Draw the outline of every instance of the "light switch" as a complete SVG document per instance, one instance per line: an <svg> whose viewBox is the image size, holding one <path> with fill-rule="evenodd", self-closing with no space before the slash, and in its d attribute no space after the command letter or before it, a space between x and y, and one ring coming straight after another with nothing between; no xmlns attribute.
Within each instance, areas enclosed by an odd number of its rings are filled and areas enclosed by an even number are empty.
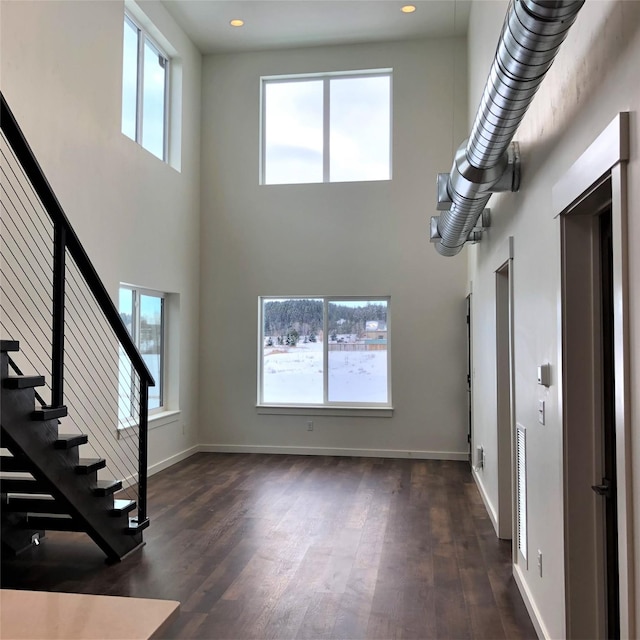
<svg viewBox="0 0 640 640"><path fill-rule="evenodd" d="M540 424L544 425L545 423L545 403L544 399L539 401L538 415L538 419Z"/></svg>

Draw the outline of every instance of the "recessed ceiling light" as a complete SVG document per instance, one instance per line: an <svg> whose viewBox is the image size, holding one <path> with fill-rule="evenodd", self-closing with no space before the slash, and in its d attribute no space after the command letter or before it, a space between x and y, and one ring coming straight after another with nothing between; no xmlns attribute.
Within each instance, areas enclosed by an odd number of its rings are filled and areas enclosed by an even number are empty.
<svg viewBox="0 0 640 640"><path fill-rule="evenodd" d="M402 6L401 11L405 13L412 13L416 11L416 6L414 5L408 4L410 5L406 5Z"/></svg>
<svg viewBox="0 0 640 640"><path fill-rule="evenodd" d="M229 24L234 27L241 27L244 25L244 21L241 19L232 19Z"/></svg>

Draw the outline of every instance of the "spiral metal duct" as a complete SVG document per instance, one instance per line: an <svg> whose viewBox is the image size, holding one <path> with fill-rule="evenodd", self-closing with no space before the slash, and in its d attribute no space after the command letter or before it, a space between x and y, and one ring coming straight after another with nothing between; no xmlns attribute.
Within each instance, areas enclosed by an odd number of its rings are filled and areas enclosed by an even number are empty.
<svg viewBox="0 0 640 640"><path fill-rule="evenodd" d="M511 0L502 30L495 56L469 138L464 141L456 153L450 174L440 174L438 188L438 209L442 211L441 216L432 218L431 238L440 254L446 256L457 255L468 240L477 241L481 232L476 225L492 194L499 191L517 191L519 187L519 154L517 145L512 140L534 96L585 0Z"/></svg>

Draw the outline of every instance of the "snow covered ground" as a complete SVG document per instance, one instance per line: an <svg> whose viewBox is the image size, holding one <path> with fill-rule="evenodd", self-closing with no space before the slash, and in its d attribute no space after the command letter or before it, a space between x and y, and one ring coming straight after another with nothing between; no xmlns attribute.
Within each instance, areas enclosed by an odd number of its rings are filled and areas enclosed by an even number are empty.
<svg viewBox="0 0 640 640"><path fill-rule="evenodd" d="M279 346L265 347L264 352L263 377L263 402L268 403L323 404L323 343L300 343L295 347ZM329 351L328 399L332 402L375 403L387 403L387 350L381 351Z"/></svg>
<svg viewBox="0 0 640 640"><path fill-rule="evenodd" d="M118 404L118 410L119 422L126 423L130 418L139 416L138 395L138 386L137 379L132 370L131 364L129 359L120 347L119 361ZM148 388L148 410L160 407L160 354L142 354L143 359L154 378L156 385Z"/></svg>

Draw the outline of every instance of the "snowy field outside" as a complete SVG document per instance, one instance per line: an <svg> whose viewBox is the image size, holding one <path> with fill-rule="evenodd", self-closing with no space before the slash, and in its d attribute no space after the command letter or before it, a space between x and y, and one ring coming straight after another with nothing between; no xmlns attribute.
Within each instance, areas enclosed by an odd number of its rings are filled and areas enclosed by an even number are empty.
<svg viewBox="0 0 640 640"><path fill-rule="evenodd" d="M129 358L120 347L118 395L118 417L120 423L125 424L132 418L138 419L139 415L138 399L139 389L139 383L133 370ZM160 354L142 354L143 359L154 378L156 385L148 388L148 410L160 408Z"/></svg>
<svg viewBox="0 0 640 640"><path fill-rule="evenodd" d="M279 404L320 404L324 403L323 392L323 346L321 342L311 343L299 342L296 347L277 345L264 347L263 380L263 402ZM329 402L370 403L387 403L387 350L364 351L346 351L329 351L328 398Z"/></svg>

